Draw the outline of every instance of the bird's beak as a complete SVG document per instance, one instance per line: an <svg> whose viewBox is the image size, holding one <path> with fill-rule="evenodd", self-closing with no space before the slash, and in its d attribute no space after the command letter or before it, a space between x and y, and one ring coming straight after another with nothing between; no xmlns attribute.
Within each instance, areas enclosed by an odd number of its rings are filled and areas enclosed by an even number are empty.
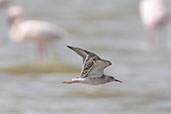
<svg viewBox="0 0 171 114"><path fill-rule="evenodd" d="M122 83L123 82L117 79L114 80L117 82L118 82Z"/></svg>

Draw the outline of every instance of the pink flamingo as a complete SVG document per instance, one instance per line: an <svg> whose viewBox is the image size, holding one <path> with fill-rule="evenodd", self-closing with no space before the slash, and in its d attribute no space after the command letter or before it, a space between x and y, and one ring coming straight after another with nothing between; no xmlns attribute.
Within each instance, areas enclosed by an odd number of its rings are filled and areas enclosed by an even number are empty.
<svg viewBox="0 0 171 114"><path fill-rule="evenodd" d="M147 42L150 44L154 45L156 41L155 34L156 30L161 29L168 23L170 17L169 14L168 10L164 4L164 1L162 0L142 0L140 3L139 9L140 11L140 15L143 23L147 31Z"/></svg>
<svg viewBox="0 0 171 114"><path fill-rule="evenodd" d="M31 41L35 43L37 47L39 53L42 58L45 54L45 49L48 42L51 42L57 39L63 38L64 36L64 31L63 31L56 26L48 22L41 21L37 20L24 20L23 17L23 11L21 7L19 6L13 6L8 10L8 14L10 29L10 35L11 39L17 42Z"/></svg>

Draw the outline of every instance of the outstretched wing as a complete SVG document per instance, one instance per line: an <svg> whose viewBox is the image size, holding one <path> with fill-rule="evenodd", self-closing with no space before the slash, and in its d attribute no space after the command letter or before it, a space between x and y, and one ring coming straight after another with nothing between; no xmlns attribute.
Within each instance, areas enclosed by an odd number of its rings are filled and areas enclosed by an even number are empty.
<svg viewBox="0 0 171 114"><path fill-rule="evenodd" d="M101 77L104 73L104 69L112 64L110 61L105 60L101 59L98 59L93 61L94 63L94 64L89 71L90 72L86 72L88 73L83 76L85 77L89 77L87 76L94 77Z"/></svg>
<svg viewBox="0 0 171 114"><path fill-rule="evenodd" d="M100 58L100 57L93 53L86 50L75 47L70 46L66 46L71 49L81 56L83 59L83 65L82 70L80 75L81 77L85 77L90 76L96 74L100 76L103 74L104 68L105 68L110 65L111 65L111 62L109 61L104 60Z"/></svg>
<svg viewBox="0 0 171 114"><path fill-rule="evenodd" d="M100 59L101 58L96 55L97 55L91 52L88 51L77 47L73 47L73 46L66 46L74 51L83 58L83 64L85 61L87 57L89 58L89 57L94 57ZM90 56L88 57L88 56Z"/></svg>
<svg viewBox="0 0 171 114"><path fill-rule="evenodd" d="M81 77L86 77L87 75L93 68L94 67L96 66L96 62L94 61L98 58L93 57L95 58L88 56L90 55L88 55L83 63L82 70L80 74Z"/></svg>

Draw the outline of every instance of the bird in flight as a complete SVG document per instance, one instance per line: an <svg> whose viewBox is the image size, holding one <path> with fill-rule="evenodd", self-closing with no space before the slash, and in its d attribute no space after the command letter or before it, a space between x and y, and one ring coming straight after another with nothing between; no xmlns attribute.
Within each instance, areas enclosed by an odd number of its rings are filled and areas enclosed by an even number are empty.
<svg viewBox="0 0 171 114"><path fill-rule="evenodd" d="M70 46L66 46L69 48L74 51L83 58L83 63L82 70L80 76L81 77L72 78L71 81L66 81L62 83L68 84L77 83L81 83L93 85L98 85L103 84L114 81L122 83L123 82L117 79L112 76L105 75L104 73L104 69L109 66L113 64L110 61L102 59L98 56L95 54L91 52L80 48Z"/></svg>

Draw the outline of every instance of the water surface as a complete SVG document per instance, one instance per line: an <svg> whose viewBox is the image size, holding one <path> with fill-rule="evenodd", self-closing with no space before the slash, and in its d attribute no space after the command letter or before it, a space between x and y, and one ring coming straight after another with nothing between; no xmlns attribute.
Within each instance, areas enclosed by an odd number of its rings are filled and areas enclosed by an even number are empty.
<svg viewBox="0 0 171 114"><path fill-rule="evenodd" d="M31 43L17 44L9 39L8 35L7 14L7 8L0 11L0 92L0 113L3 114L83 114L90 114L94 113L103 114L139 114L154 113L156 114L171 113L171 84L171 70L171 52L169 48L143 49L140 44L144 41L145 33L138 12L138 6L139 0L124 1L114 0L86 0L82 1L78 0L33 0L29 1L23 0L14 0L9 5L9 7L16 4L22 5L25 9L27 19L37 19L49 21L65 29L68 33L68 37L63 40L55 42L55 44L49 46L47 61L36 61L35 47ZM92 86L81 84L66 85L61 83L64 81L79 75L82 62L80 57L66 47L66 45L72 45L88 49L96 53L103 58L110 60L114 64L105 70L106 74L112 75L124 82L122 83L111 83L104 85L96 86ZM167 6L171 6L171 1L167 0ZM170 31L168 33L165 37L169 37Z"/></svg>

